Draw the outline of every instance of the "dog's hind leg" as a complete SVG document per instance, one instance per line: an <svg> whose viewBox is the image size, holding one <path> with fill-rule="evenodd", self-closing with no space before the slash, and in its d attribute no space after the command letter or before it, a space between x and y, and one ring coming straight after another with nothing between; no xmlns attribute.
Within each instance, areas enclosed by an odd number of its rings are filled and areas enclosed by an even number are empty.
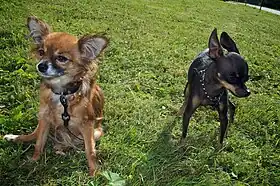
<svg viewBox="0 0 280 186"><path fill-rule="evenodd" d="M7 141L20 142L28 142L36 139L38 131L39 125L38 125L36 129L31 133L26 135L20 135L8 134L4 136L4 139L9 140Z"/></svg>
<svg viewBox="0 0 280 186"><path fill-rule="evenodd" d="M94 128L92 124L92 121L88 121L86 124L85 122L82 128L81 126L80 132L82 133L84 140L85 150L88 163L89 169L89 175L92 176L95 174L96 157L95 148L94 132Z"/></svg>
<svg viewBox="0 0 280 186"><path fill-rule="evenodd" d="M30 134L24 135L20 135L8 134L4 136L4 139L8 140L6 141L20 142L18 141L25 142L26 142L34 140L36 137L36 131L35 131Z"/></svg>
<svg viewBox="0 0 280 186"><path fill-rule="evenodd" d="M184 143L186 137L189 124L189 122L190 118L200 104L201 102L201 98L200 100L198 96L189 95L188 99L184 113L183 118L183 129L180 144Z"/></svg>
<svg viewBox="0 0 280 186"><path fill-rule="evenodd" d="M92 94L92 107L89 107L94 109L92 109L92 113L94 113L95 117L92 119L95 119L94 126L94 139L99 141L100 137L104 135L104 132L102 126L103 115L104 101L104 97L102 89L98 86L96 85L94 90Z"/></svg>
<svg viewBox="0 0 280 186"><path fill-rule="evenodd" d="M187 83L184 90L184 95L185 97L183 105L181 106L178 112L178 115L181 116L182 116L186 108L188 102L189 92L189 84Z"/></svg>

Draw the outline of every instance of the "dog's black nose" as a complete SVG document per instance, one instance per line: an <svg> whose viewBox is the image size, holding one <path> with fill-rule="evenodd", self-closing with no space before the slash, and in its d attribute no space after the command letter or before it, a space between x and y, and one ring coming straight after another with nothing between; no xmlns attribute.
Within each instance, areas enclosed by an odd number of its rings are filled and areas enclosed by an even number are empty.
<svg viewBox="0 0 280 186"><path fill-rule="evenodd" d="M45 63L40 63L38 66L38 70L43 73L45 73L47 71L48 67L49 66Z"/></svg>
<svg viewBox="0 0 280 186"><path fill-rule="evenodd" d="M248 97L250 94L250 90L246 88L245 89L243 88L237 88L235 91L234 95L238 97Z"/></svg>
<svg viewBox="0 0 280 186"><path fill-rule="evenodd" d="M248 88L246 91L245 97L248 97L250 94L250 90Z"/></svg>

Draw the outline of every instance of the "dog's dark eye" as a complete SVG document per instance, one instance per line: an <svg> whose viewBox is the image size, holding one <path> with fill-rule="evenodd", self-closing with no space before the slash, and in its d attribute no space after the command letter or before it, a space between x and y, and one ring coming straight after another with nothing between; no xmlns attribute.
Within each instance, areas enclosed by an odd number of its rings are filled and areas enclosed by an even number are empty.
<svg viewBox="0 0 280 186"><path fill-rule="evenodd" d="M229 83L233 83L232 84L237 82L237 77L235 76L229 76L227 79Z"/></svg>
<svg viewBox="0 0 280 186"><path fill-rule="evenodd" d="M68 61L68 58L65 57L61 55L60 55L58 56L57 56L56 60L59 62L64 63Z"/></svg>
<svg viewBox="0 0 280 186"><path fill-rule="evenodd" d="M39 49L38 52L39 56L41 56L41 58L44 54L45 53L43 49Z"/></svg>

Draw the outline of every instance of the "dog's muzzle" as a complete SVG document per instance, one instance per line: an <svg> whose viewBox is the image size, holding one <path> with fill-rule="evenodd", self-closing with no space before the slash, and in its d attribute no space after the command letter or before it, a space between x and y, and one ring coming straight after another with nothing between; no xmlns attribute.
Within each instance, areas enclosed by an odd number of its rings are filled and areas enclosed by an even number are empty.
<svg viewBox="0 0 280 186"><path fill-rule="evenodd" d="M45 78L51 78L58 77L64 75L64 70L60 68L55 66L50 62L46 60L41 60L37 65L37 70L40 75L41 76Z"/></svg>
<svg viewBox="0 0 280 186"><path fill-rule="evenodd" d="M233 93L238 97L248 97L250 94L250 90L245 86L241 88L240 87L236 88L235 92Z"/></svg>

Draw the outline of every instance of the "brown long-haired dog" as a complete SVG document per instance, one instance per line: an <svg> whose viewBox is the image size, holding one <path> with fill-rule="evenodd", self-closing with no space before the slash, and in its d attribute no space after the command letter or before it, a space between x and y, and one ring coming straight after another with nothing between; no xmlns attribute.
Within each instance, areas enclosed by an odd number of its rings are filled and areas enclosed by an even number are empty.
<svg viewBox="0 0 280 186"><path fill-rule="evenodd" d="M108 41L104 36L92 35L85 36L79 39L69 34L60 32L51 32L50 27L44 22L34 17L29 17L27 21L27 25L30 32L30 36L33 40L35 45L35 55L38 60L37 69L43 80L40 87L40 103L37 128L31 134L25 135L16 135L10 134L3 137L8 140L25 142L33 140L36 140L35 150L32 159L37 160L42 152L49 134L55 142L54 147L57 153L62 153L67 147L75 147L79 144L84 143L85 150L89 168L89 174L94 176L95 170L96 157L95 150L95 141L99 139L103 134L101 123L103 115L104 96L101 89L96 83L97 58L102 51L106 48Z"/></svg>

